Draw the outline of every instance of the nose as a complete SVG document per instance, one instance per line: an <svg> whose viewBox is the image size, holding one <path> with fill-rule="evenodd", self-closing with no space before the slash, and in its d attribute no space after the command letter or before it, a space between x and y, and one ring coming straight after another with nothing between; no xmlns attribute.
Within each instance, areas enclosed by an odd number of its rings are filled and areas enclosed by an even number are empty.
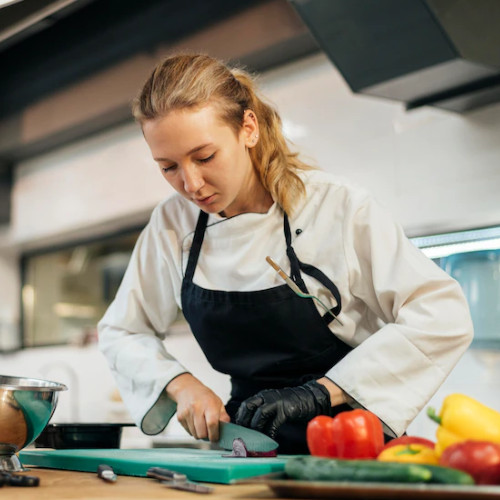
<svg viewBox="0 0 500 500"><path fill-rule="evenodd" d="M188 193L195 193L199 191L204 184L204 180L203 177L198 169L195 165L189 165L183 167L183 178L184 190Z"/></svg>

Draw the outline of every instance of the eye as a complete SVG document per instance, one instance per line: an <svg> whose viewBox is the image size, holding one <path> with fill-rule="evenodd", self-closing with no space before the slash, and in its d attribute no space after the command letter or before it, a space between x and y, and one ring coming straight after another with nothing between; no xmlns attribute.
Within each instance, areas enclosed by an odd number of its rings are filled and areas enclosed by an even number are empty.
<svg viewBox="0 0 500 500"><path fill-rule="evenodd" d="M213 153L213 154L205 158L201 158L197 160L201 163L207 163L211 161L215 156L215 153Z"/></svg>
<svg viewBox="0 0 500 500"><path fill-rule="evenodd" d="M162 172L166 174L166 173L173 172L175 170L176 166L174 165L170 166L160 166Z"/></svg>

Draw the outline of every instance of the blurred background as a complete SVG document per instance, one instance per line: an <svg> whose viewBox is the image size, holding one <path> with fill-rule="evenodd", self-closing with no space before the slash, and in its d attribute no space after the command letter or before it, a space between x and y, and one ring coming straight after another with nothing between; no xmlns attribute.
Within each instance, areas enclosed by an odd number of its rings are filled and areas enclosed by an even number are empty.
<svg viewBox="0 0 500 500"><path fill-rule="evenodd" d="M67 384L71 390L62 394L52 422L125 422L131 420L96 344L96 324L115 295L137 237L155 205L171 194L130 114L130 102L158 60L172 52L187 50L205 52L258 73L261 90L280 109L286 135L308 161L365 187L393 213L415 245L460 282L469 302L476 332L475 341L429 404L438 407L446 394L461 391L500 411L500 132L500 2L493 0L210 0L19 0L0 2L0 368L1 374L46 378ZM229 380L210 368L180 314L165 340L167 349L225 399L229 393ZM189 438L174 420L160 436L146 438L135 428L125 428L122 446L163 446ZM433 438L436 427L422 413L407 432Z"/></svg>

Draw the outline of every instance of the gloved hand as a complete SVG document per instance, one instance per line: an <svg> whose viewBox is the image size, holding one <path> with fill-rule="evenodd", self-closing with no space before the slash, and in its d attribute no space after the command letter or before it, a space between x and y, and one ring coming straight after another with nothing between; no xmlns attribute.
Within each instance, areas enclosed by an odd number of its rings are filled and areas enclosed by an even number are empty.
<svg viewBox="0 0 500 500"><path fill-rule="evenodd" d="M312 380L300 386L275 389L263 390L243 402L238 409L236 416L236 424L252 428L268 435L272 438L275 437L280 426L287 421L307 421L320 414L328 414L331 407L330 394L324 385Z"/></svg>

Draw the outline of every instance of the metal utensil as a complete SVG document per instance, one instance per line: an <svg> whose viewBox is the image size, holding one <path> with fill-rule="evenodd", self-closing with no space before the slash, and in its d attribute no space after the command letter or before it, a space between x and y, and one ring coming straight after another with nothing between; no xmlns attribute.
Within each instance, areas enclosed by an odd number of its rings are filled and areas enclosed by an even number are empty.
<svg viewBox="0 0 500 500"><path fill-rule="evenodd" d="M341 325L343 326L343 324L339 318L317 297L313 295L309 294L303 293L293 280L291 279L271 257L267 256L266 260L286 283L299 297L304 298L309 298L314 300Z"/></svg>
<svg viewBox="0 0 500 500"><path fill-rule="evenodd" d="M18 452L35 440L47 424L56 408L59 391L67 390L66 386L59 383L43 380L29 378L0 375L0 471L15 472L24 470L16 454Z"/></svg>
<svg viewBox="0 0 500 500"><path fill-rule="evenodd" d="M116 482L117 480L117 476L112 467L106 464L100 464L98 467L97 472L97 476L105 481L110 482Z"/></svg>
<svg viewBox="0 0 500 500"><path fill-rule="evenodd" d="M6 472L0 471L0 487L4 484L11 486L32 487L40 486L40 481L39 477L35 476L23 475L17 474L13 474Z"/></svg>
<svg viewBox="0 0 500 500"><path fill-rule="evenodd" d="M170 488L198 493L207 494L213 492L213 487L199 484L189 480L186 475L175 471L159 467L150 467L147 472L147 477L158 479L161 483Z"/></svg>

